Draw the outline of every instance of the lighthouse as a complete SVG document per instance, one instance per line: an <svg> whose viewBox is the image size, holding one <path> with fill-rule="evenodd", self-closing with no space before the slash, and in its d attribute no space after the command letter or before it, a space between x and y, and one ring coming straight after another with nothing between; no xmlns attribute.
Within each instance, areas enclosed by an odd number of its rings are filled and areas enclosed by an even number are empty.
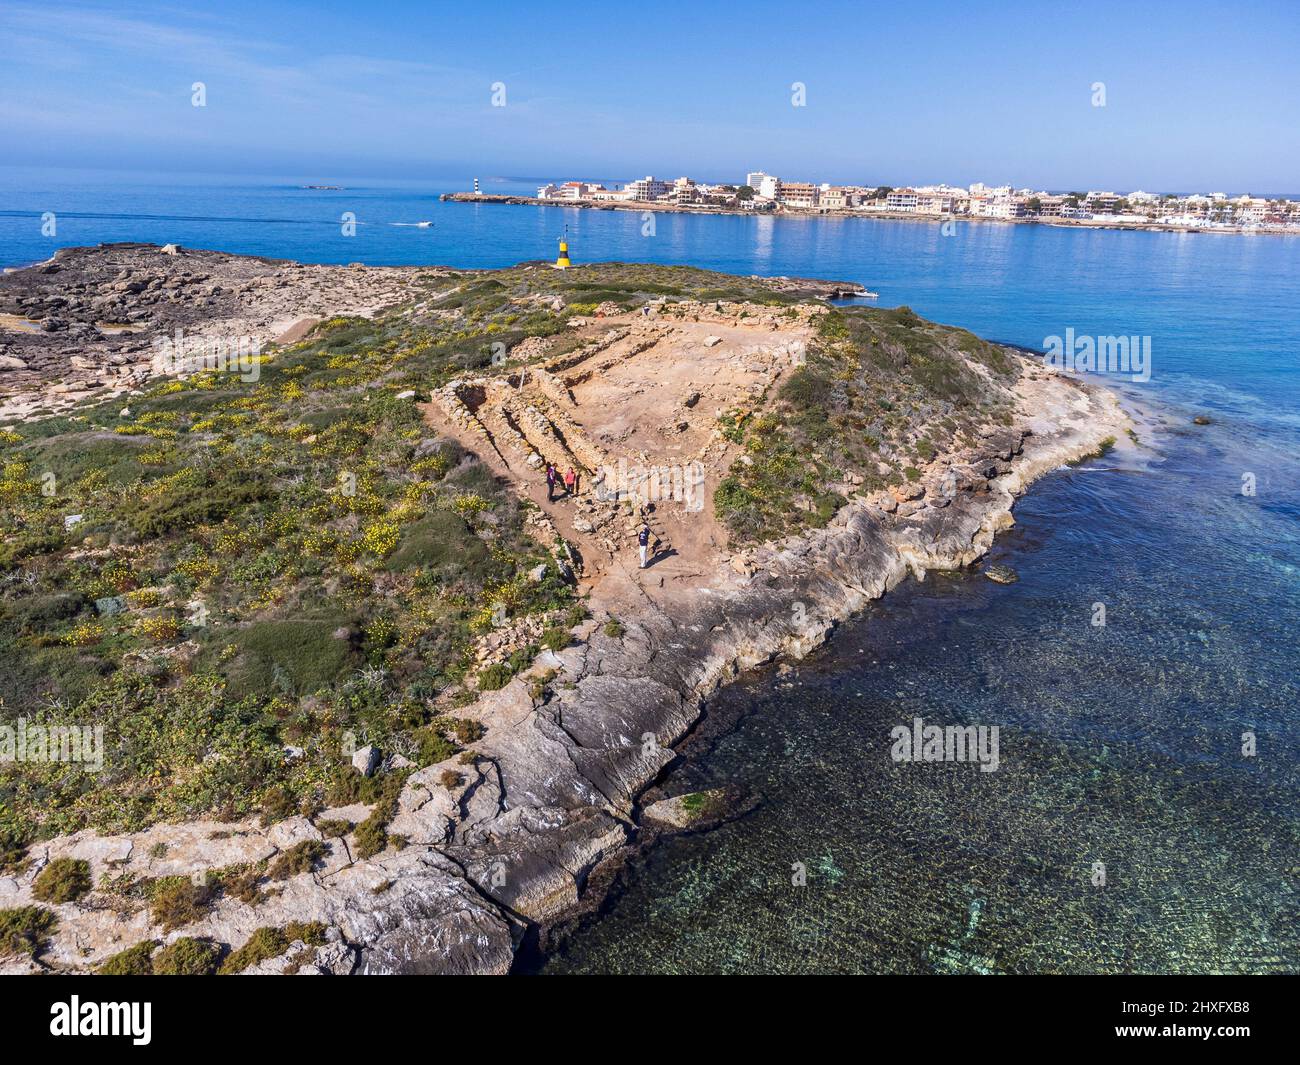
<svg viewBox="0 0 1300 1065"><path fill-rule="evenodd" d="M565 235L560 238L558 256L554 265L556 269L565 269L572 265L569 255L569 251L567 237L567 224L565 230Z"/></svg>

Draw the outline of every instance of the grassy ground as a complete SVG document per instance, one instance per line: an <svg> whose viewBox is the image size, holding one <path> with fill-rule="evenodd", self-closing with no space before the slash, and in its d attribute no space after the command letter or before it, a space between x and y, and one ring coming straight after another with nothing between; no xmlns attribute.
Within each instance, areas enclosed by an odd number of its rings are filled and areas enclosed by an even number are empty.
<svg viewBox="0 0 1300 1065"><path fill-rule="evenodd" d="M963 445L975 425L1009 420L1011 409L1003 387L1015 381L1017 366L1004 350L965 331L925 321L905 307L896 309L852 308L837 310L819 319L817 340L809 346L805 363L784 382L767 414L724 422L724 431L746 449L714 495L717 515L740 541L769 539L826 523L844 501L835 489L847 474L859 476L866 491L918 476L918 468L939 452ZM968 359L987 370L987 376L969 365Z"/></svg>

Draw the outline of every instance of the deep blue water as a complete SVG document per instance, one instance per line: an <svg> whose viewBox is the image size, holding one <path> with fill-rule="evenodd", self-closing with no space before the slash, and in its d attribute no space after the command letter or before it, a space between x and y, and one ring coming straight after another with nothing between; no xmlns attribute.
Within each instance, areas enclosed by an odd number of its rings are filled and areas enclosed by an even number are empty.
<svg viewBox="0 0 1300 1065"><path fill-rule="evenodd" d="M271 183L0 171L0 264L43 260L57 245L143 239L316 261L493 267L549 256L567 223L575 261L618 260L684 263L741 274L812 276L861 281L891 304L1001 340L1038 348L1053 333L1150 336L1152 380L1122 388L1146 416L1139 455L1049 475L1017 507L1018 525L994 550L1021 575L1018 584L998 587L977 576L940 577L900 590L788 677L756 676L722 693L667 788L737 782L764 799L757 812L711 833L670 840L633 865L599 918L578 930L544 966L549 971L1300 971L1300 640L1300 238L1098 232L996 224L959 225L952 237L928 223L657 214L649 237L637 213L437 203L436 195L470 183L355 185L337 193L299 190L313 175ZM1003 766L994 774L959 765L898 766L888 758L889 728L911 720L999 724ZM57 238L40 235L42 212L58 215ZM340 235L341 212L357 213L357 236ZM807 886L790 885L792 862L808 867ZM1107 604L1107 626L1089 624L1096 602ZM1092 885L1093 862L1106 863L1106 886ZM1257 755L1240 753L1245 731L1256 734ZM1242 495L1243 475L1254 475L1256 495ZM389 224L433 220L427 230ZM489 192L527 187L484 183Z"/></svg>

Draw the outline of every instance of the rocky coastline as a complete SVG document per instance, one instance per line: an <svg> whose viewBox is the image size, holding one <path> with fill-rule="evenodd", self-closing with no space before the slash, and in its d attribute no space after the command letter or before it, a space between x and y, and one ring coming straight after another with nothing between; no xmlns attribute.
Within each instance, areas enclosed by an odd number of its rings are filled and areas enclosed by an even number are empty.
<svg viewBox="0 0 1300 1065"><path fill-rule="evenodd" d="M165 823L124 837L85 831L35 844L22 873L0 876L0 909L32 905L34 880L55 858L85 859L96 877L203 877L206 871L290 855L311 846L316 866L284 878L253 905L225 895L183 933L241 945L261 929L320 922L324 941L295 940L286 952L248 967L245 972L310 974L507 973L522 942L595 901L610 872L643 832L641 798L675 757L674 748L696 723L710 694L748 668L807 655L843 622L908 578L973 565L1012 522L1014 501L1040 476L1124 440L1129 419L1111 392L1034 366L1022 378L1016 419L981 430L979 445L933 463L914 484L851 498L823 528L719 556L717 568L701 577L687 606L644 597L634 612L621 608L617 631L602 625L602 589L592 592L592 614L566 649L542 651L531 670L480 696L468 712L485 727L472 765L446 786L447 764L422 768L407 778L388 829L405 846L362 858L345 835L327 835L321 824L364 821L371 808L359 805L263 825L257 821ZM41 956L0 961L0 973L85 971L141 941L173 939L144 908L99 899L55 905L59 927ZM401 274L378 274L373 290L350 292L355 303L401 287ZM545 669L560 679L549 699L538 700L529 679ZM349 277L349 268L307 268L310 275ZM682 812L657 805L656 820L672 825ZM257 272L301 269L259 260ZM272 312L263 328L282 324Z"/></svg>

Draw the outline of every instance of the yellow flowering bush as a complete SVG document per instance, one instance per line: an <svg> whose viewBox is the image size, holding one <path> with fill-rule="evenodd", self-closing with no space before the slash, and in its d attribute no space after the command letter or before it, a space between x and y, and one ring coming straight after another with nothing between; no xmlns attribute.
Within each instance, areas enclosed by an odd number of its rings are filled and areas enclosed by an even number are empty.
<svg viewBox="0 0 1300 1065"><path fill-rule="evenodd" d="M490 505L487 500L476 493L466 493L456 496L452 502L452 506L456 513L463 517L469 517L484 510L489 509Z"/></svg>
<svg viewBox="0 0 1300 1065"><path fill-rule="evenodd" d="M205 556L196 556L178 562L175 569L187 577L197 585L201 585L215 578L220 572L219 566L209 558Z"/></svg>
<svg viewBox="0 0 1300 1065"><path fill-rule="evenodd" d="M176 619L171 616L156 616L142 619L138 627L139 631L148 638L157 641L165 641L174 639L179 635L180 627Z"/></svg>
<svg viewBox="0 0 1300 1065"><path fill-rule="evenodd" d="M19 461L6 463L0 473L0 502L12 502L37 490L37 483L28 477L29 468L26 462Z"/></svg>
<svg viewBox="0 0 1300 1065"><path fill-rule="evenodd" d="M172 451L164 447L151 447L145 449L138 454L137 459L142 466L153 467L166 465L172 459Z"/></svg>
<svg viewBox="0 0 1300 1065"><path fill-rule="evenodd" d="M312 556L322 556L334 548L338 541L337 535L333 530L326 528L317 528L308 533L303 542L303 550L305 554Z"/></svg>
<svg viewBox="0 0 1300 1065"><path fill-rule="evenodd" d="M411 465L410 472L414 475L428 478L432 480L439 480L449 469L450 463L446 456L439 452L431 456L419 460Z"/></svg>
<svg viewBox="0 0 1300 1065"><path fill-rule="evenodd" d="M79 623L61 638L63 643L70 646L86 646L96 643L103 638L105 630L100 623L93 621L84 621Z"/></svg>
<svg viewBox="0 0 1300 1065"><path fill-rule="evenodd" d="M90 594L96 598L121 594L134 588L138 582L135 568L128 559L116 559L105 564L91 583Z"/></svg>
<svg viewBox="0 0 1300 1065"><path fill-rule="evenodd" d="M393 521L381 519L370 523L363 532L362 545L365 551L380 557L386 557L396 546L400 538L400 529L397 523Z"/></svg>

